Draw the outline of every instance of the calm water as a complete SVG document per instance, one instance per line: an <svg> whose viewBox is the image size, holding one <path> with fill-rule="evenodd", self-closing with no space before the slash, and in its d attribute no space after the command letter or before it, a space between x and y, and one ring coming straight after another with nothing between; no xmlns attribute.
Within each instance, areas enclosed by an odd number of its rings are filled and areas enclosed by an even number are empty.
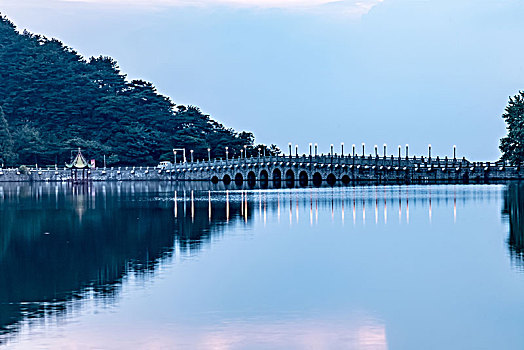
<svg viewBox="0 0 524 350"><path fill-rule="evenodd" d="M499 186L409 186L322 188L286 190L231 190L152 183L115 183L78 187L62 184L0 184L0 348L25 349L443 349L524 349L524 261L524 188L519 185Z"/></svg>

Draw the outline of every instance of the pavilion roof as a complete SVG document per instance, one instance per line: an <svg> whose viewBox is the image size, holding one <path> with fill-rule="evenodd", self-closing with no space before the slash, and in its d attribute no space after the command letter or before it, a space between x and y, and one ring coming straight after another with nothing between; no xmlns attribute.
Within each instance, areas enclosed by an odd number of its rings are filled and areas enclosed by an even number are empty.
<svg viewBox="0 0 524 350"><path fill-rule="evenodd" d="M66 162L66 167L68 168L79 169L83 169L90 168L90 166L89 164L82 154L80 148L79 148L76 156L72 162L73 163L67 164Z"/></svg>

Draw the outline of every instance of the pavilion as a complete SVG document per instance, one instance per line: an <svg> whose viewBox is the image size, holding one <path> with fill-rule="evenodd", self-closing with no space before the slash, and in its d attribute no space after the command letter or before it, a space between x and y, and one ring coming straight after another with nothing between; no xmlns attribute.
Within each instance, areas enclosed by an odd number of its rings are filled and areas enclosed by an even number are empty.
<svg viewBox="0 0 524 350"><path fill-rule="evenodd" d="M91 166L84 157L81 152L81 148L78 148L78 152L76 156L70 164L65 164L67 168L71 169L71 179L72 183L85 182L89 181L89 170ZM78 170L82 170L81 180L78 179Z"/></svg>

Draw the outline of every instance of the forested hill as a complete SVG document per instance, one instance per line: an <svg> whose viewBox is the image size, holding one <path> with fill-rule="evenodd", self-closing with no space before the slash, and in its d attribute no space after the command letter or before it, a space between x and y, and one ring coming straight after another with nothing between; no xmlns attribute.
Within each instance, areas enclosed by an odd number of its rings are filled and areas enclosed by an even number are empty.
<svg viewBox="0 0 524 350"><path fill-rule="evenodd" d="M6 165L33 164L44 165L57 164L61 166L71 158L71 151L80 147L88 159L96 159L99 165L106 154L107 165L154 165L160 160L173 160L172 148L194 149L195 158L207 158L207 148L211 148L212 156L224 157L227 145L231 156L237 156L244 145L248 145L248 152L256 153L253 134L248 132L237 132L222 125L201 112L199 108L191 106L175 105L168 97L161 95L151 83L140 80L130 80L120 71L116 61L109 57L85 58L59 41L27 32L19 33L12 22L0 15L0 162Z"/></svg>

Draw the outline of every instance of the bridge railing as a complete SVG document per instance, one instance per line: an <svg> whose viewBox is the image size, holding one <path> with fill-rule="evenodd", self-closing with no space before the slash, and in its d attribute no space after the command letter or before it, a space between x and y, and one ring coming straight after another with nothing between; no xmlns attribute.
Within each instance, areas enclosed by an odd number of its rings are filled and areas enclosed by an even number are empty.
<svg viewBox="0 0 524 350"><path fill-rule="evenodd" d="M309 156L305 155L293 156L284 156L266 156L242 158L199 160L193 162L177 163L174 166L175 169L187 169L197 167L235 166L269 163L269 165L281 165L285 166L306 165L330 164L347 165L405 167L444 167L459 166L457 167L470 166L474 164L464 158L460 159L444 158L435 157L437 158L419 157L415 156L411 157L379 156L354 156L348 155L344 156L336 155L325 155ZM493 163L489 163L484 166L497 166Z"/></svg>

